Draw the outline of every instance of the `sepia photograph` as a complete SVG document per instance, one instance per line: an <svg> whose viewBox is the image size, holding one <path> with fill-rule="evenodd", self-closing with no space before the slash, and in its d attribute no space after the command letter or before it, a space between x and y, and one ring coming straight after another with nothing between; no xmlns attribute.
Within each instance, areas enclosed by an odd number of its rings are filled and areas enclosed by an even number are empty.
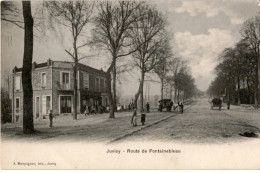
<svg viewBox="0 0 260 173"><path fill-rule="evenodd" d="M260 4L259 0L84 0L78 1L52 0L18 1L1 1L1 169L8 170L48 170L52 169L87 170L113 169L128 170L158 170L231 169L260 170Z"/></svg>

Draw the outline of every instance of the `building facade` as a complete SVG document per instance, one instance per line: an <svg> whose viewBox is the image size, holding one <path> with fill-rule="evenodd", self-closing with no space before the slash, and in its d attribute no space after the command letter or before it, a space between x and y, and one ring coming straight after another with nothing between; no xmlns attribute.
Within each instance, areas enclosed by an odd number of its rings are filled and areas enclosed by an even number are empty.
<svg viewBox="0 0 260 173"><path fill-rule="evenodd" d="M67 114L73 114L74 110L73 103L74 81L73 63L69 62L53 61L49 59L47 62L39 64L33 62L32 73L33 101L33 108L34 120L40 120L45 118L48 114L51 109L54 115ZM77 82L78 88L77 95L78 93L77 110L78 113L83 113L86 108L86 105L95 106L100 106L98 105L107 106L108 104L108 96L106 90L106 73L102 70L98 70L88 66L79 63L78 69ZM10 92L10 96L12 103L13 122L22 122L23 110L23 100L22 75L22 68L14 67L12 75L12 80L10 80L11 91Z"/></svg>

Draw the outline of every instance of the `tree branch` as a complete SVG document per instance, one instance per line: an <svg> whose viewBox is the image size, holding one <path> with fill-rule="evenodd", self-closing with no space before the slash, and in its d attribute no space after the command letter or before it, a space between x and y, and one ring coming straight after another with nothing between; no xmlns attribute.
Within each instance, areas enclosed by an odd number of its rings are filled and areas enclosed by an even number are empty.
<svg viewBox="0 0 260 173"><path fill-rule="evenodd" d="M66 52L74 59L76 58L67 50L64 51Z"/></svg>

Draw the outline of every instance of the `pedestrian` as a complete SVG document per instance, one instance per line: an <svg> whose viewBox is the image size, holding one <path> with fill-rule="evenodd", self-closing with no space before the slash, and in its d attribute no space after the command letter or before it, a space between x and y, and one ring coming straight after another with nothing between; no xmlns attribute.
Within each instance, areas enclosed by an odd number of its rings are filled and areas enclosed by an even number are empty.
<svg viewBox="0 0 260 173"><path fill-rule="evenodd" d="M49 113L49 118L50 122L49 126L50 128L53 127L53 117L52 110L50 110Z"/></svg>
<svg viewBox="0 0 260 173"><path fill-rule="evenodd" d="M161 113L163 109L163 107L162 102L160 102L159 107L158 111L159 110Z"/></svg>
<svg viewBox="0 0 260 173"><path fill-rule="evenodd" d="M150 110L150 106L148 102L147 102L146 106L147 112L151 112L148 110Z"/></svg>
<svg viewBox="0 0 260 173"><path fill-rule="evenodd" d="M89 115L89 107L86 103L85 111L84 112L85 116L88 115Z"/></svg>
<svg viewBox="0 0 260 173"><path fill-rule="evenodd" d="M137 126L137 113L136 108L134 108L133 113L132 119L131 120L131 124L133 124L133 127Z"/></svg>
<svg viewBox="0 0 260 173"><path fill-rule="evenodd" d="M184 106L182 102L180 103L178 103L178 104L180 108L180 112L183 113Z"/></svg>
<svg viewBox="0 0 260 173"><path fill-rule="evenodd" d="M173 106L173 102L171 100L170 105L169 111L171 112Z"/></svg>
<svg viewBox="0 0 260 173"><path fill-rule="evenodd" d="M131 111L131 103L129 103L128 108L129 111Z"/></svg>
<svg viewBox="0 0 260 173"><path fill-rule="evenodd" d="M92 105L91 110L91 112L96 114L96 109L94 105Z"/></svg>
<svg viewBox="0 0 260 173"><path fill-rule="evenodd" d="M88 115L91 115L92 111L91 113L91 107L92 106L88 105Z"/></svg>
<svg viewBox="0 0 260 173"><path fill-rule="evenodd" d="M228 99L227 104L227 108L229 111L230 107L230 101Z"/></svg>
<svg viewBox="0 0 260 173"><path fill-rule="evenodd" d="M117 111L121 112L121 106L122 105L118 104L117 109Z"/></svg>
<svg viewBox="0 0 260 173"><path fill-rule="evenodd" d="M146 114L142 113L141 116L141 121L142 125L144 125L146 117Z"/></svg>

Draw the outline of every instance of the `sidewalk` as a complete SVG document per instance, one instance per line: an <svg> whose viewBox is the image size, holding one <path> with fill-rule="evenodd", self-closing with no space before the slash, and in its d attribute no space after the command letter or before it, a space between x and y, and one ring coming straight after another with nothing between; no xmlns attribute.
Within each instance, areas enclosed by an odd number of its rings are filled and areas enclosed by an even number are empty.
<svg viewBox="0 0 260 173"><path fill-rule="evenodd" d="M109 114L107 113L101 114L97 113L99 114L93 114L89 115L79 114L77 116L77 120L74 120L72 115L62 115L54 117L53 122L54 122L54 126L57 127L69 126L80 125L91 124L100 123L106 120L109 116ZM33 121L36 128L40 128L49 127L49 119L47 115L46 119ZM1 128L3 129L8 128L13 128L22 127L22 123L6 123L8 124L3 124ZM119 117L126 116L124 115L130 112L128 112L123 112L121 113L116 115Z"/></svg>
<svg viewBox="0 0 260 173"><path fill-rule="evenodd" d="M53 140L58 141L71 140L76 141L99 142L103 142L108 143L112 141L134 132L168 117L173 115L175 112L159 112L155 110L150 113L146 113L146 124L142 127L140 120L140 114L139 111L137 117L138 127L133 127L131 123L132 112L122 112L116 113L114 119L110 119L108 113L102 114L96 114L88 116L82 115L84 114L79 114L77 120L73 120L73 116L66 116L56 117L54 120L54 128L49 128L49 119L39 122L35 122L35 129L40 132L32 135L26 135L22 133L22 125L12 124L7 124L2 127L2 138L10 140L22 140L26 139L26 141L30 140L35 141L46 141Z"/></svg>

